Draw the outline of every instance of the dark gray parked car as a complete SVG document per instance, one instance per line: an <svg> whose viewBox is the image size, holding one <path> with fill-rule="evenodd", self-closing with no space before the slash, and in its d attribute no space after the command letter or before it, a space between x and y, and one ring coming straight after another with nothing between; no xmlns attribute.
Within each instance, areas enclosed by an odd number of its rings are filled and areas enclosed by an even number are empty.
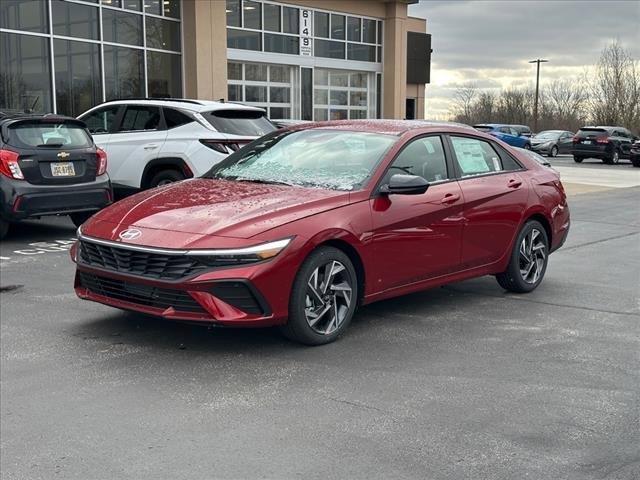
<svg viewBox="0 0 640 480"><path fill-rule="evenodd" d="M573 146L573 139L574 133L569 131L555 130L548 130L535 134L531 140L531 149L537 153L544 154L550 157L554 157L560 153L571 153Z"/></svg>

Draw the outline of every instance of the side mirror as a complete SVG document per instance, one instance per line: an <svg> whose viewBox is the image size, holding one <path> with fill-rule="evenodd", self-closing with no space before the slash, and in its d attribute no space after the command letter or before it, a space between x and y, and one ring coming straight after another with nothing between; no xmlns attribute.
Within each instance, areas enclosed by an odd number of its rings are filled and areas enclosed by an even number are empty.
<svg viewBox="0 0 640 480"><path fill-rule="evenodd" d="M429 186L429 182L421 176L400 174L396 174L390 177L389 184L381 186L380 191L383 194L417 195L425 193Z"/></svg>

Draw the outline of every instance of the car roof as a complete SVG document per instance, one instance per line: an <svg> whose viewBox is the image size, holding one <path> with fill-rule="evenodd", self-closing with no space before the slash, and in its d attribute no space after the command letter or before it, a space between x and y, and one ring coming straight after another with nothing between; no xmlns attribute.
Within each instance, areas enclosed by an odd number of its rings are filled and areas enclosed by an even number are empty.
<svg viewBox="0 0 640 480"><path fill-rule="evenodd" d="M444 129L453 131L470 130L474 129L468 125L452 122L421 120L365 119L359 120L340 120L321 122L307 123L285 128L289 130L326 129L364 132L395 135L399 136L407 132L420 129L423 130L442 131Z"/></svg>
<svg viewBox="0 0 640 480"><path fill-rule="evenodd" d="M201 112L219 110L237 110L260 111L264 112L263 108L232 102L204 100L169 98L142 98L138 99L129 99L117 100L101 103L98 107L109 105L135 105L164 106L194 112Z"/></svg>
<svg viewBox="0 0 640 480"><path fill-rule="evenodd" d="M76 118L67 116L50 113L43 114L21 113L8 113L0 112L0 122L2 124L25 120L42 120L47 122L53 122L72 121L78 123L83 123Z"/></svg>

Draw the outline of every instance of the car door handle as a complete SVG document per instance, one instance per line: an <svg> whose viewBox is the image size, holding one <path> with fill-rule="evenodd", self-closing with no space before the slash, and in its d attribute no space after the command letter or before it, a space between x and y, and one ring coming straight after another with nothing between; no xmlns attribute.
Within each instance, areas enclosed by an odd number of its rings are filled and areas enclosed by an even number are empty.
<svg viewBox="0 0 640 480"><path fill-rule="evenodd" d="M444 204L451 204L456 202L460 199L460 195L458 194L454 194L448 193L442 198L441 203Z"/></svg>
<svg viewBox="0 0 640 480"><path fill-rule="evenodd" d="M156 144L147 144L149 145L145 145L144 148L146 150L152 150L158 148L158 145Z"/></svg>
<svg viewBox="0 0 640 480"><path fill-rule="evenodd" d="M521 186L522 185L522 181L517 179L510 179L507 186L510 188L517 188Z"/></svg>

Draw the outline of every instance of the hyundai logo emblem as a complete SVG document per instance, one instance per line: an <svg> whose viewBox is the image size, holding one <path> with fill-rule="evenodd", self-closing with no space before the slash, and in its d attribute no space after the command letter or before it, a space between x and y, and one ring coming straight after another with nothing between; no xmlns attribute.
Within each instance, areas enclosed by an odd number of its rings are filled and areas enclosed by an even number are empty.
<svg viewBox="0 0 640 480"><path fill-rule="evenodd" d="M139 230L134 228L130 228L123 231L119 233L119 238L123 240L133 240L139 238L142 234L143 233Z"/></svg>

